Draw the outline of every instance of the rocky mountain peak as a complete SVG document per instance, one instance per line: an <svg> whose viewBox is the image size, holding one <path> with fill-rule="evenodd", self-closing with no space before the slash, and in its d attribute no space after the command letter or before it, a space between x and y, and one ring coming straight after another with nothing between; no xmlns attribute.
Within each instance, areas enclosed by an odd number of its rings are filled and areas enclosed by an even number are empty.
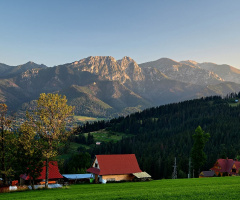
<svg viewBox="0 0 240 200"><path fill-rule="evenodd" d="M198 65L198 62L191 60L187 60L183 61L180 61L180 63L191 65L196 66Z"/></svg>

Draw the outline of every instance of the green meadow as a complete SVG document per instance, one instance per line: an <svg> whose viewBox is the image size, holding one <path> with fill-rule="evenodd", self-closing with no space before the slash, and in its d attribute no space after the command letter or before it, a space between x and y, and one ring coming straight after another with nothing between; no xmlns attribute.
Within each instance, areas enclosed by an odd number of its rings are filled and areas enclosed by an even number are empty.
<svg viewBox="0 0 240 200"><path fill-rule="evenodd" d="M75 121L80 122L88 122L86 121L91 122L104 120L108 120L105 118L99 118L84 116L79 116L75 115L74 118Z"/></svg>
<svg viewBox="0 0 240 200"><path fill-rule="evenodd" d="M134 135L130 134L127 134L118 132L118 133L111 132L107 131L104 129L102 130L91 132L92 136L93 134L94 141L99 142L108 142L113 141L111 142L116 142L120 140L124 137L130 137ZM84 133L84 136L87 137L88 133Z"/></svg>
<svg viewBox="0 0 240 200"><path fill-rule="evenodd" d="M113 199L145 199L143 200L152 199L188 199L199 200L214 199L218 200L225 199L240 199L240 177L217 177L215 178L189 179L178 179L174 180L168 179L159 180L147 182L131 182L119 183L97 184L87 184L73 185L60 189L39 190L33 191L27 191L7 193L0 194L0 199L9 200L16 200L21 199L28 200L38 200L42 199L47 200L53 199L57 200L92 199L100 200Z"/></svg>

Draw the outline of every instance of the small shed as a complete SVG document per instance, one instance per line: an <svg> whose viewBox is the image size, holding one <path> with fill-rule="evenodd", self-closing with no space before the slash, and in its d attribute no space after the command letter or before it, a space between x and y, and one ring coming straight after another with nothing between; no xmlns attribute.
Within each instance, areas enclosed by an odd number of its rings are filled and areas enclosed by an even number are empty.
<svg viewBox="0 0 240 200"><path fill-rule="evenodd" d="M203 171L199 174L199 178L213 177L216 176L215 172L213 171Z"/></svg>
<svg viewBox="0 0 240 200"><path fill-rule="evenodd" d="M146 172L139 172L137 173L133 173L133 174L136 178L138 180L143 181L150 180L151 179L151 175L150 175Z"/></svg>
<svg viewBox="0 0 240 200"><path fill-rule="evenodd" d="M93 175L89 173L87 174L62 174L62 175L64 178L64 182L67 182L71 184L78 183L86 183L91 181L89 180L93 178Z"/></svg>

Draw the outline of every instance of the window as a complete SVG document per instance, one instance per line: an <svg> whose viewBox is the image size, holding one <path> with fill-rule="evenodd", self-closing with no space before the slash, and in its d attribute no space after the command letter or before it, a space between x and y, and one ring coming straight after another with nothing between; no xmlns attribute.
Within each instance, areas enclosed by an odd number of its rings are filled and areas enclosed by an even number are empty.
<svg viewBox="0 0 240 200"><path fill-rule="evenodd" d="M98 164L96 162L95 165L96 169L98 166Z"/></svg>
<svg viewBox="0 0 240 200"><path fill-rule="evenodd" d="M232 172L235 173L236 173L236 169L232 169Z"/></svg>

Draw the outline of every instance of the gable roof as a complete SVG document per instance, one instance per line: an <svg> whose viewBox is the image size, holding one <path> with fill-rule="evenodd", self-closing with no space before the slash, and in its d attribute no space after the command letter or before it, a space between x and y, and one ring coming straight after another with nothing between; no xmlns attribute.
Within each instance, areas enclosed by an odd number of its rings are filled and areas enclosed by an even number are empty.
<svg viewBox="0 0 240 200"><path fill-rule="evenodd" d="M140 172L142 172L140 168L139 167L135 154L116 154L114 155L96 155L95 160L96 161L97 160L99 167L99 169L94 167L88 169L87 172L89 172L100 175L109 175L130 174Z"/></svg>
<svg viewBox="0 0 240 200"><path fill-rule="evenodd" d="M58 167L58 165L57 161L50 161L49 164L49 169L48 167L49 173L49 179L59 179L64 177L60 174ZM46 167L45 163L47 162L44 162L44 166L43 166L41 174L36 180L42 180L46 178ZM30 176L25 174L23 174L19 176L25 180L30 180Z"/></svg>
<svg viewBox="0 0 240 200"><path fill-rule="evenodd" d="M240 163L239 161L235 161L232 159L218 159L216 163L213 165L215 166L210 169L213 170L217 172L223 172L232 173L231 171L234 167L237 171L238 170L240 169Z"/></svg>

